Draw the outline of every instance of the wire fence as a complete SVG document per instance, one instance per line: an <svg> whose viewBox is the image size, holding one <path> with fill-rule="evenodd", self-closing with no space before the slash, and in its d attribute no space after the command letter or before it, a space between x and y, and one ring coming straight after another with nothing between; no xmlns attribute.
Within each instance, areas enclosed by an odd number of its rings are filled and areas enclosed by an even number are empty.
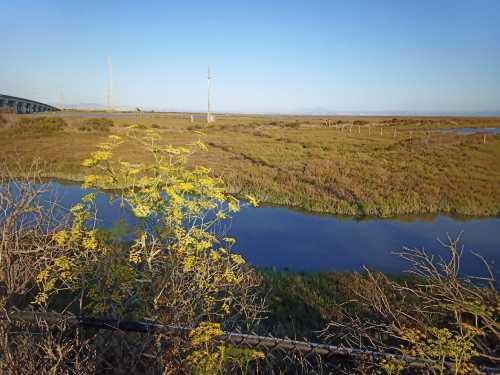
<svg viewBox="0 0 500 375"><path fill-rule="evenodd" d="M287 338L281 338L225 331L214 340L227 343L235 346L270 351L279 350L287 352L293 352L303 355L316 354L328 359L332 358L348 360L365 361L395 360L404 362L408 368L421 368L438 367L438 363L433 361L404 355L353 348L295 340ZM100 329L149 334L156 334L168 336L175 336L187 338L193 328L181 326L160 324L154 322L121 320L59 314L27 311L14 311L0 315L0 320L14 321L35 322L59 323L63 321L68 325L76 327ZM500 374L500 367L479 367L480 374ZM454 371L454 362L447 362L446 365L449 371Z"/></svg>

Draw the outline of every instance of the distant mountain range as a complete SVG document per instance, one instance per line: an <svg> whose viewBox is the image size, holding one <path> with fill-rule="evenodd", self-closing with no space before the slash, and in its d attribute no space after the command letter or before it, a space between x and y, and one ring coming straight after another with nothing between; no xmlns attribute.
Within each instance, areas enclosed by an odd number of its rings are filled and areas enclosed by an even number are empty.
<svg viewBox="0 0 500 375"><path fill-rule="evenodd" d="M88 110L103 110L107 108L107 107L101 104L93 103L89 103L69 104L64 104L56 103L55 106L59 108L71 109Z"/></svg>
<svg viewBox="0 0 500 375"><path fill-rule="evenodd" d="M332 110L322 107L316 107L314 108L307 108L295 111L293 114L301 115L322 116L469 116L492 117L500 117L500 110L494 111L472 111L468 112L452 111L392 111L346 111Z"/></svg>
<svg viewBox="0 0 500 375"><path fill-rule="evenodd" d="M333 110L323 107L313 107L300 109L289 113L283 112L264 113L260 112L259 114L306 115L307 116L466 116L489 117L500 117L500 110L494 111L473 111L469 112L447 111L431 111L427 112L421 111L349 111ZM82 110L106 110L107 106L97 103L89 103L67 104L54 103L53 105L59 108ZM138 106L115 106L114 109L124 111L133 111L139 108L145 111L149 111L153 110L159 112L189 112L196 113L204 111L195 111L166 108L136 107ZM227 112L218 112L222 114Z"/></svg>
<svg viewBox="0 0 500 375"><path fill-rule="evenodd" d="M109 108L105 105L100 104L96 103L80 103L76 104L55 104L53 105L59 108L79 110L105 110ZM113 109L121 111L134 111L139 107L129 106L114 106Z"/></svg>

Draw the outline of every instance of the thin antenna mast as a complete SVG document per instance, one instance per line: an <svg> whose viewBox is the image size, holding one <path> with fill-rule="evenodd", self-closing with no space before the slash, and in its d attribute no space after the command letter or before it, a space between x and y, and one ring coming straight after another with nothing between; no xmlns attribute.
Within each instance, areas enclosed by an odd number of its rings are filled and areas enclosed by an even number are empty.
<svg viewBox="0 0 500 375"><path fill-rule="evenodd" d="M211 77L210 70L210 66L208 66L208 73L207 77L208 81L208 94L207 119L207 123L210 123L211 121L210 104L211 106L210 97L210 81Z"/></svg>
<svg viewBox="0 0 500 375"><path fill-rule="evenodd" d="M65 106L64 102L65 104L64 94L62 90L60 92L60 107L63 111L65 108Z"/></svg>
<svg viewBox="0 0 500 375"><path fill-rule="evenodd" d="M109 111L112 111L112 63L111 56L108 56L108 83L107 102L107 106Z"/></svg>

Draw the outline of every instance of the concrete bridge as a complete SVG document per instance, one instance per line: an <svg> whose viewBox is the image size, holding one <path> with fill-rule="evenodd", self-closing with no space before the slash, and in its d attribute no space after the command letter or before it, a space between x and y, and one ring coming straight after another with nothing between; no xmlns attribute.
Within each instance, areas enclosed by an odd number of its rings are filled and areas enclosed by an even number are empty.
<svg viewBox="0 0 500 375"><path fill-rule="evenodd" d="M6 109L19 114L52 111L59 111L59 109L50 105L27 99L5 95L0 94L0 109Z"/></svg>

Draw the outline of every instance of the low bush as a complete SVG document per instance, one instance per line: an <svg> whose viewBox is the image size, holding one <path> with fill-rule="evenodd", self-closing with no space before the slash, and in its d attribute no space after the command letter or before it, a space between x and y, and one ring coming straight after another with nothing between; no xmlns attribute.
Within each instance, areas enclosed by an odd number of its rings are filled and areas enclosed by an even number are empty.
<svg viewBox="0 0 500 375"><path fill-rule="evenodd" d="M22 118L18 120L13 128L16 133L26 134L33 135L51 135L63 131L67 124L65 120L61 118L57 117L34 117L32 118Z"/></svg>
<svg viewBox="0 0 500 375"><path fill-rule="evenodd" d="M0 113L0 128L10 128L16 125L16 114L14 113Z"/></svg>
<svg viewBox="0 0 500 375"><path fill-rule="evenodd" d="M193 328L189 336L169 339L161 335L127 335L89 330L75 331L61 320L60 325L39 321L21 325L11 321L0 325L0 372L19 373L153 373L236 373L264 355L252 349L238 349L214 340L223 330L251 330L258 322L263 308L261 299L257 294L260 278L241 256L230 251L235 240L213 230L217 222L239 210L239 200L226 193L220 180L209 175L209 170L201 167L191 170L185 169L186 159L198 148L206 148L199 140L189 148L156 144L157 135L149 130L144 138L131 137L153 156L156 162L146 165L123 161L112 167L113 151L125 140L113 134L82 165L90 169L83 186L88 189L126 187L117 197L140 222L133 232L134 239L126 243L114 238L108 231L96 228L95 189L70 209L67 217L61 221L51 215L55 211L44 206L39 199L45 188L28 180L11 185L0 179L0 319L8 310L33 308L40 314L50 311L124 320L153 320L160 323ZM213 219L207 220L208 211L217 213Z"/></svg>
<svg viewBox="0 0 500 375"><path fill-rule="evenodd" d="M90 119L86 119L78 128L78 130L82 131L86 131L90 132L94 131L101 132L109 132L110 128L114 126L114 124L113 120L101 118L92 118Z"/></svg>
<svg viewBox="0 0 500 375"><path fill-rule="evenodd" d="M498 366L499 312L500 300L494 277L462 277L459 271L462 252L456 241L450 241L448 258L435 259L423 251L406 249L400 254L411 266L411 277L392 278L368 269L362 274L282 274L264 273L264 289L261 276L231 249L235 240L216 230L225 218L239 210L239 200L226 193L221 180L211 177L207 168L186 169L186 163L196 148L206 148L198 141L185 148L157 143L158 134L148 129L142 138L132 136L155 161L148 164L133 160L116 162L114 152L126 140L113 134L82 165L90 169L82 187L88 189L127 187L116 196L138 221L128 242L121 242L112 232L96 228L96 191L92 190L67 212L67 217L56 218L57 206L42 206L39 197L47 189L39 180L0 180L0 318L19 310L31 310L43 317L46 312L127 320L149 320L170 326L189 327L190 335L170 337L160 334L138 334L69 327L62 317L56 324L42 319L25 323L4 319L0 325L0 370L6 373L73 373L183 373L206 374L229 373L302 373L445 374L454 369L456 374L475 373L484 365ZM365 357L360 360L314 362L310 355L305 362L291 351L283 353L242 348L217 340L222 330L270 333L300 338L319 339L347 348L385 352L399 357ZM267 318L263 323L265 298L269 301ZM422 371L411 368L416 360L423 366ZM346 367L344 372L327 366Z"/></svg>
<svg viewBox="0 0 500 375"><path fill-rule="evenodd" d="M422 373L439 374L478 374L482 366L494 367L499 365L498 344L500 337L499 308L500 297L493 271L481 256L477 256L485 265L485 277L461 276L461 260L463 251L457 239L450 239L447 245L449 252L446 257L438 258L422 250L405 248L399 254L410 266L408 273L414 277L414 282L407 280L394 280L379 272L366 269L365 277L358 277L358 282L351 284L351 300L338 307L338 311L323 334L328 340L357 348L364 348L399 355L399 359L387 358L375 364L389 374L401 374L415 358L426 364Z"/></svg>
<svg viewBox="0 0 500 375"><path fill-rule="evenodd" d="M353 125L364 125L368 124L368 121L364 120L355 120L353 123Z"/></svg>
<svg viewBox="0 0 500 375"><path fill-rule="evenodd" d="M296 129L300 128L300 123L297 121L293 122L284 122L280 124L280 127L285 128L291 128Z"/></svg>

